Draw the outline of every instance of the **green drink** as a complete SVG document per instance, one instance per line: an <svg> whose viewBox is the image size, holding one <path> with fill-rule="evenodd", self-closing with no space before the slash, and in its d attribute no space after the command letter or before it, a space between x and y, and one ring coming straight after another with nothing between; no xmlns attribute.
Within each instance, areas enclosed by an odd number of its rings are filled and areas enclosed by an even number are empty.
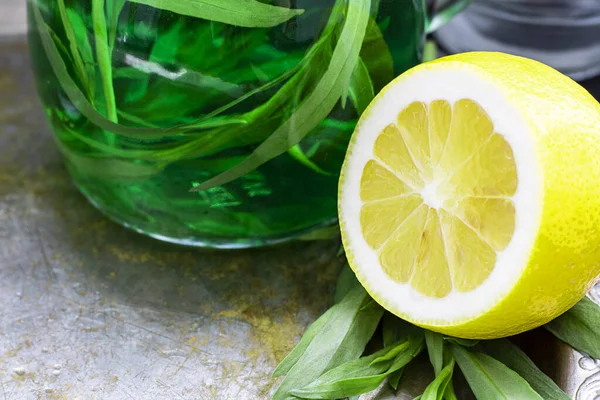
<svg viewBox="0 0 600 400"><path fill-rule="evenodd" d="M280 241L335 223L337 179L347 144L357 120L375 94L394 77L420 61L426 22L423 2L410 0L299 0L295 1L215 0L163 1L151 0L30 0L29 9L31 50L39 92L58 145L77 187L92 203L116 221L148 235L183 244L216 247L248 247Z"/></svg>

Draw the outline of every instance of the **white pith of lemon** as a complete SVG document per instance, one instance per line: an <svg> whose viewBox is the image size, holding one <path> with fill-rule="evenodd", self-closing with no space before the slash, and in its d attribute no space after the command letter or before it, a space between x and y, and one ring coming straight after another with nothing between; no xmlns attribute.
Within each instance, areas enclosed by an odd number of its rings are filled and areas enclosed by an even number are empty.
<svg viewBox="0 0 600 400"><path fill-rule="evenodd" d="M581 87L557 72L535 61L494 53L468 53L417 66L395 80L379 94L361 118L351 142L341 175L339 208L342 236L351 267L370 294L388 310L418 325L457 336L482 338L504 336L535 327L557 316L581 298L599 271L599 234L593 230L590 220L600 223L599 215L591 215L589 206L600 211L600 201L589 196L600 192L600 134L591 131L595 123L600 131L600 107ZM588 163L587 175L578 189L566 181L579 178L568 174L580 173L582 160ZM575 201L566 214L574 214L570 220L547 201ZM581 273L564 271L566 259L581 264ZM543 255L543 242L549 236L555 236L554 250ZM571 153L563 169L555 165ZM590 214L586 220L577 214ZM568 145L561 150L552 146ZM565 95L571 104L564 105ZM559 90L559 98L551 98Z"/></svg>

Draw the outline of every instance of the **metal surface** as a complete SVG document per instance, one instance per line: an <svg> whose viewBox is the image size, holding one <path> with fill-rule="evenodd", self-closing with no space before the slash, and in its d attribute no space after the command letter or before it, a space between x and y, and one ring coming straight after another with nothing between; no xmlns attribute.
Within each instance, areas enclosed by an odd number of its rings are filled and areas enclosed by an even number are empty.
<svg viewBox="0 0 600 400"><path fill-rule="evenodd" d="M0 316L0 400L43 399L267 399L276 382L269 375L276 364L293 346L309 322L326 309L340 265L335 255L339 245L335 242L298 243L272 249L230 252L203 252L167 245L144 237L113 224L89 205L70 183L52 139L36 97L28 65L27 50L24 37L0 40L0 302L3 306ZM521 337L522 344L537 362L572 395L586 378L579 400L596 399L600 374L599 363L582 358L541 331ZM425 362L422 369L411 369L403 392L394 395L384 389L363 399L413 399L431 377Z"/></svg>

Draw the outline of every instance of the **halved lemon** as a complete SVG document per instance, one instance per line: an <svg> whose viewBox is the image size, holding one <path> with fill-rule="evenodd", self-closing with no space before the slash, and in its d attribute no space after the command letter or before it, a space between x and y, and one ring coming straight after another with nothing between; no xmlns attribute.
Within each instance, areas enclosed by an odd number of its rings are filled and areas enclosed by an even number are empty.
<svg viewBox="0 0 600 400"><path fill-rule="evenodd" d="M352 138L341 175L339 194L339 213L343 240L351 268L374 299L394 314L422 327L454 336L468 338L493 338L515 334L544 324L570 308L587 293L600 271L600 106L590 94L572 80L549 67L529 59L497 53L468 53L440 59L414 68L394 80L376 98L363 115Z"/></svg>

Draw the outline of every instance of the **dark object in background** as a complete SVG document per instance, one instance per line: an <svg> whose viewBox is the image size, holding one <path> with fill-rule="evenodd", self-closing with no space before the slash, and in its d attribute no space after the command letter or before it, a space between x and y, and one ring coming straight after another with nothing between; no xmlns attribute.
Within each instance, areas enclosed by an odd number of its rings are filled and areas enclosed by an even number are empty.
<svg viewBox="0 0 600 400"><path fill-rule="evenodd" d="M594 97L600 101L600 74L598 77L578 82L587 89Z"/></svg>
<svg viewBox="0 0 600 400"><path fill-rule="evenodd" d="M600 81L596 77L600 76L600 0L476 0L465 11L437 32L434 37L444 51L451 54L468 51L499 51L529 57L550 65L583 84L596 95L600 95Z"/></svg>

